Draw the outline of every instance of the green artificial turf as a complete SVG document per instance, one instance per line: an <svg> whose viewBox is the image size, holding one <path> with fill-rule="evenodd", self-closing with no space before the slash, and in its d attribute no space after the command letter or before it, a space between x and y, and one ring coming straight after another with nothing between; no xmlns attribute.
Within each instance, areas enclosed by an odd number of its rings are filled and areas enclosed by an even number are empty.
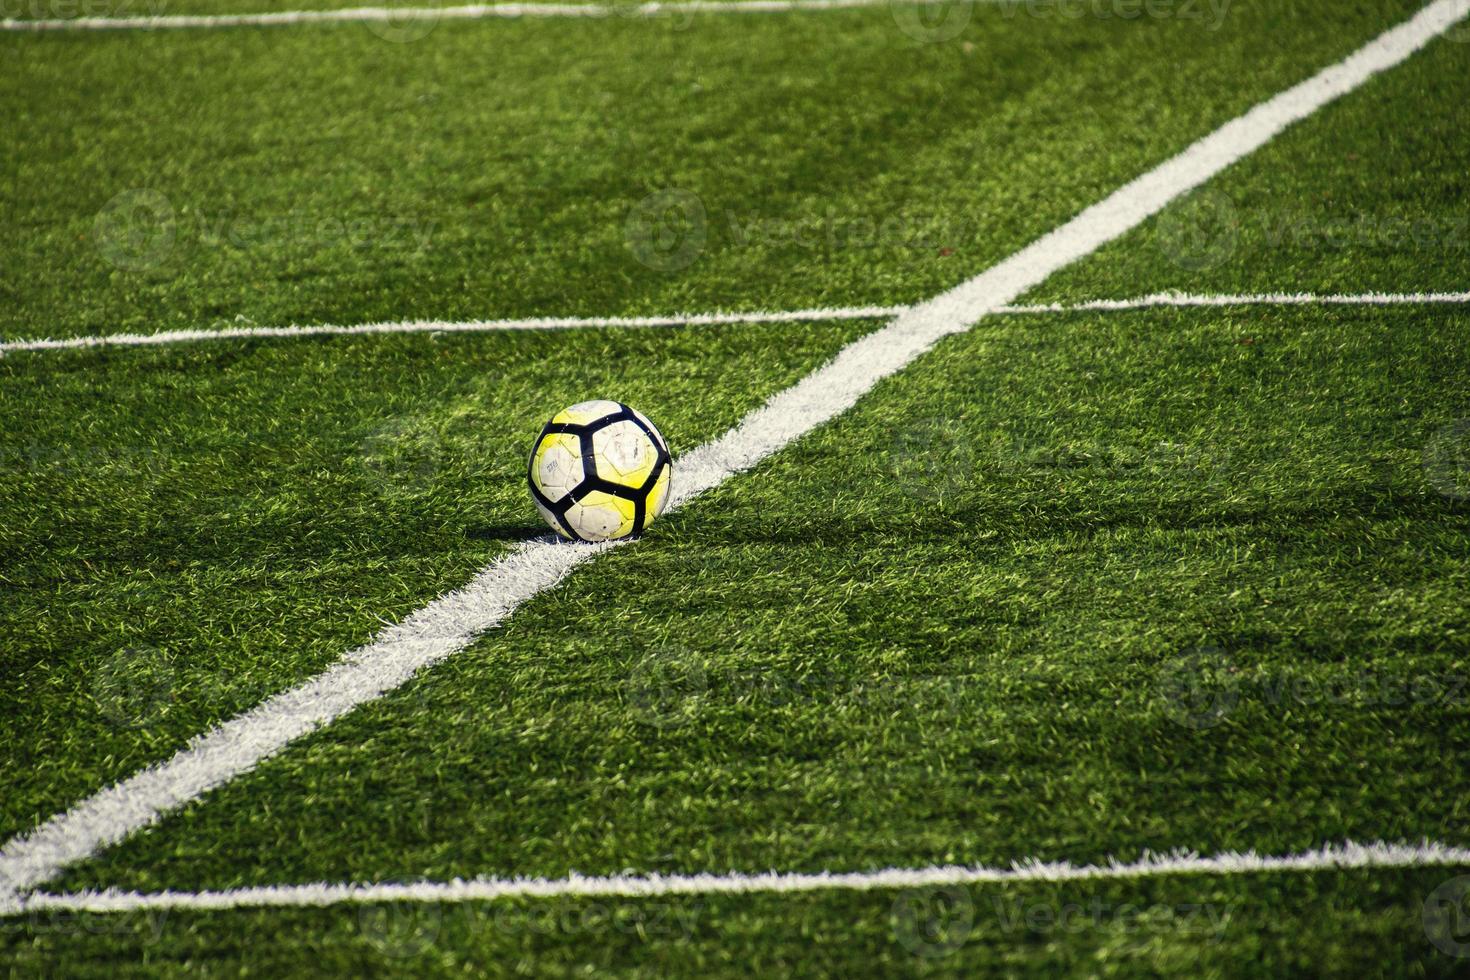
<svg viewBox="0 0 1470 980"><path fill-rule="evenodd" d="M0 241L0 337L67 335L224 324L650 313L918 301L977 273L1243 110L1348 53L1414 8L1413 3L1314 4L1238 3L1216 31L1187 19L1075 19L977 7L962 34L944 43L920 43L883 8L798 17L703 18L684 30L662 21L520 21L447 24L419 45L390 45L354 25L277 30L0 37L15 83L0 90L14 183L0 189L15 232Z"/></svg>
<svg viewBox="0 0 1470 980"><path fill-rule="evenodd" d="M303 0L6 0L0 7L0 17L26 21L96 17L143 18L194 15L254 14L373 7L406 13L385 21L353 23L349 26L390 44L413 44L427 40L435 31L457 23L453 18L433 17L433 10L465 6L452 0L398 0L388 3L366 4L356 0L324 0L308 3ZM595 4L606 8L608 19L626 18L647 19L637 11L642 0L547 0L552 4ZM1204 3L1192 17L1207 26L1217 24L1230 13L1228 3L1223 11ZM696 19L695 11L678 11L678 0L665 16L676 29L687 29ZM492 0L488 6L514 4L514 0ZM969 5L969 0L953 0L957 6ZM1021 0L1015 0L1014 6L1023 10ZM983 0L983 2L1008 2L1012 0Z"/></svg>
<svg viewBox="0 0 1470 980"><path fill-rule="evenodd" d="M174 975L233 972L245 964L262 975L312 971L376 975L681 976L776 974L943 976L1283 976L1360 978L1366 976L1456 976L1454 958L1403 963L1396 952L1426 943L1418 921L1420 902L1446 878L1440 871L1265 875L1232 881L1199 876L1126 883L983 886L957 889L623 900L593 899L248 911L223 914L35 915L24 929L30 944L17 964L50 966L75 975ZM1303 942L1301 918L1291 908L1332 921L1335 943ZM1388 952L1375 967L1370 957L1376 949Z"/></svg>
<svg viewBox="0 0 1470 980"><path fill-rule="evenodd" d="M1368 84L1349 98L1324 108L1308 126L1322 139L1281 139L1248 158L1146 224L1102 248L1090 258L1057 273L1027 298L1043 302L1128 297L1168 290L1198 293L1306 292L1331 293L1466 291L1470 286L1470 144L1464 137L1470 122L1470 39L1459 33Z"/></svg>
<svg viewBox="0 0 1470 980"><path fill-rule="evenodd" d="M0 410L9 431L27 434L0 453L5 475L0 538L4 685L0 698L1 835L17 834L96 788L174 752L189 736L312 674L436 594L463 584L482 565L515 542L547 531L524 490L525 457L539 427L560 408L592 395L617 397L646 411L682 452L721 433L773 392L802 376L871 324L804 325L798 334L769 326L236 342L73 356L25 355L0 361ZM115 371L126 383L97 386Z"/></svg>
<svg viewBox="0 0 1470 980"><path fill-rule="evenodd" d="M191 888L528 874L854 869L1032 858L1095 861L1175 848L1286 853L1346 838L1466 842L1470 739L1466 306L1371 308L1242 307L991 318L884 382L851 412L659 523L639 545L601 556L468 650L54 882L52 887ZM0 96L22 133L21 170L121 168L114 187L168 158L167 197L265 212L282 200L325 214L367 186L410 215L438 196L477 195L540 236L499 238L452 207L441 212L452 246L389 262L290 240L225 251L174 246L159 267L106 271L86 233L108 190L32 193L9 249L25 269L52 255L58 274L4 280L6 336L199 325L240 313L260 322L641 311L913 300L974 273L1247 105L1353 48L1402 10L1255 6L1207 38L1166 23L994 23L970 43L912 46L880 16L836 15L824 33L772 19L637 35L634 25L498 25L527 43L466 59L492 25L463 25L386 54L350 34L146 37L150 78L88 106L74 125L96 148L86 160L40 134L46 108L78 108L87 85ZM715 435L871 324L269 342L5 357L0 366L8 443L0 527L6 674L3 832L13 833L324 664L537 529L520 489L522 443L549 409L611 387L655 417L679 452ZM0 923L0 959L17 972L182 972L861 973L1455 975L1465 964L1428 941L1421 912L1452 868L968 888L948 897L876 892L83 916L33 915ZM1466 46L1444 41L1287 134L1206 188L1034 292L1043 300L1187 291L1466 289L1470 257L1452 238L1279 235L1281 220L1452 221L1464 211ZM898 205L977 222L956 249L815 249L721 239L672 272L631 264L621 225L638 186L693 187L711 213L876 215ZM94 39L46 39L46 59L2 37L45 77L108 78L140 50ZM264 119L290 112L276 156L220 158L227 125ZM185 121L167 108L181 67L218 87L217 118ZM624 150L568 151L598 128L648 135L662 163L640 172ZM415 87L446 93L443 110L366 127L375 105L412 99ZM1226 247L1188 237L1202 201L1228 201ZM270 82L284 65L322 74L317 100L283 98ZM684 72L717 78L707 116L683 116ZM667 75L639 78L638 37L670 44ZM354 88L343 63L429 72ZM458 166L540 116L498 164ZM924 942L941 899L950 907L947 945ZM410 153L446 164L436 175L397 166ZM565 74L532 78L552 45ZM513 160L539 175L518 198Z"/></svg>
<svg viewBox="0 0 1470 980"><path fill-rule="evenodd" d="M857 867L1039 856L1082 860L1168 847L1297 849L1340 837L1456 837L1470 792L1464 772L1423 763L1466 750L1464 512L1424 483L1422 448L1446 418L1441 398L1470 396L1466 377L1440 359L1444 342L1466 326L1465 313L1291 311L1244 344L1215 317L1121 313L1101 322L1002 320L946 344L846 416L763 468L760 479L736 480L661 522L660 532L527 603L507 626L398 694L368 706L186 813L68 876L67 884L156 888L427 875ZM1195 726L1169 695L1182 659L1218 661L1239 701L1221 723Z"/></svg>

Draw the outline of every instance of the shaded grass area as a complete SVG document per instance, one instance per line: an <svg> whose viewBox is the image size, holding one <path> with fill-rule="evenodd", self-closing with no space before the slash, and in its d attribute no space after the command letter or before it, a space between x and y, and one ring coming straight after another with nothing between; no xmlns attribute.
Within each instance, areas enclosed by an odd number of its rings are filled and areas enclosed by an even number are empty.
<svg viewBox="0 0 1470 980"><path fill-rule="evenodd" d="M1344 55L1415 8L1415 3L1234 3L1218 30L1179 17L1128 20L1026 15L979 6L954 38L921 44L882 9L802 17L700 18L685 30L661 21L509 22L446 25L418 44L389 44L359 28L0 38L15 84L0 90L0 119L13 149L12 182L0 189L14 231L0 242L0 333L18 337L201 326L245 319L264 324L790 307L924 299L997 261L1243 110Z"/></svg>
<svg viewBox="0 0 1470 980"><path fill-rule="evenodd" d="M601 393L639 406L660 424L679 452L720 434L771 393L809 371L871 324L591 331L207 344L160 349L11 357L0 362L0 417L11 437L0 453L0 627L6 683L0 697L1 836L19 832L95 789L171 752L189 736L317 670L440 592L460 585L509 544L547 531L524 492L524 455L541 424L564 405Z"/></svg>

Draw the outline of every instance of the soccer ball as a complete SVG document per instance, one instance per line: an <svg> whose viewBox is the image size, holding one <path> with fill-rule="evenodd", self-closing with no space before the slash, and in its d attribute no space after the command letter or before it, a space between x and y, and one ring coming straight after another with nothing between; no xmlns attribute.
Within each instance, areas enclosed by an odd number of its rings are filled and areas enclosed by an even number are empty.
<svg viewBox="0 0 1470 980"><path fill-rule="evenodd" d="M533 446L529 463L529 488L539 513L564 538L592 542L619 539L640 534L663 510L669 498L672 462L664 437L645 416L623 404L607 399L577 403L556 414L543 428Z"/></svg>

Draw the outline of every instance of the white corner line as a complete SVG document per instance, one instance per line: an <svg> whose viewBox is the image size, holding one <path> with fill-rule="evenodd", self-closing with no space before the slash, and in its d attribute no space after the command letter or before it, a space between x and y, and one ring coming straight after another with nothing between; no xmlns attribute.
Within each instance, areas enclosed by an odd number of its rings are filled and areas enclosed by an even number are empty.
<svg viewBox="0 0 1470 980"><path fill-rule="evenodd" d="M818 12L898 5L909 6L931 6L952 3L997 3L1001 0L679 0L633 4L599 3L501 3L448 6L388 7L365 7L319 10L283 11L252 14L132 16L0 20L0 30L16 32L145 30L288 26L302 24L352 22L387 22L501 19L594 19L621 18L643 19L692 14L765 14L795 12Z"/></svg>
<svg viewBox="0 0 1470 980"><path fill-rule="evenodd" d="M569 897L624 898L634 899L664 896L909 889L968 885L1134 879L1168 876L1297 873L1386 868L1470 867L1470 849L1427 841L1418 844L1358 843L1350 841L1281 856L1229 851L1206 857L1188 850L1156 855L1146 851L1137 861L1084 864L1026 859L1004 867L970 866L936 866L851 872L790 872L588 876L573 874L560 879L491 877L405 883L319 883L249 887L215 891L146 893L112 890L60 894L34 893L0 908L0 914L55 912L109 913L166 910L204 911L249 908L313 907L388 902L448 903L516 898L539 899Z"/></svg>
<svg viewBox="0 0 1470 980"><path fill-rule="evenodd" d="M638 317L551 317L466 321L389 321L350 325L298 325L279 327L259 326L161 331L149 334L86 335L72 338L0 340L0 357L9 352L90 349L108 347L137 347L236 339L288 339L321 336L486 333L506 331L565 330L600 328L652 328L833 321L859 319L890 319L910 308L897 305L818 308L784 311L721 312ZM1470 292L1377 293L1323 295L1310 293L1202 294L1163 292L1134 298L1092 300L1069 303L1003 305L992 311L998 315L1020 315L1125 311L1161 307L1215 307L1267 305L1364 305L1368 306L1470 304Z"/></svg>
<svg viewBox="0 0 1470 980"><path fill-rule="evenodd" d="M0 340L0 357L8 352L148 346L233 339L266 339L395 334L442 334L622 327L644 328L891 318L906 309L900 306L869 306L863 307L821 308L786 311L721 312L637 317L548 317L468 321L421 320L341 325L246 326L211 329L166 330L148 334L125 333L53 339Z"/></svg>
<svg viewBox="0 0 1470 980"><path fill-rule="evenodd" d="M1163 292L1129 299L1102 299L1076 302L1009 306L997 312L1012 314L1028 314L1123 311L1163 307L1177 307L1184 308L1271 305L1363 305L1368 306L1458 304L1470 303L1470 292L1371 293L1351 294L1278 293L1244 294L1188 294L1177 292Z"/></svg>
<svg viewBox="0 0 1470 980"><path fill-rule="evenodd" d="M941 339L964 330L1039 284L1054 272L1130 230L1170 202L1270 141L1288 126L1404 60L1470 12L1470 0L1435 0L1407 21L1381 34L1350 56L1249 110L990 269L929 301L904 311L890 324L847 345L828 363L773 397L722 436L678 458L668 507L677 508L849 409L878 382L907 366ZM406 683L415 673L458 652L509 616L519 605L560 582L574 568L611 546L578 546L537 539L519 545L477 574L468 585L439 597L318 675L191 739L177 754L103 789L0 847L0 904L10 903L70 866L123 839L255 767L296 740Z"/></svg>

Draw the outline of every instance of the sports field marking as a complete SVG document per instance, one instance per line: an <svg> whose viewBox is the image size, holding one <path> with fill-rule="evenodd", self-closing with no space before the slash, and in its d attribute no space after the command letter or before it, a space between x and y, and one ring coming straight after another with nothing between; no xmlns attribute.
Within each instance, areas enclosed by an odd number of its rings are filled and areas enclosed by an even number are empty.
<svg viewBox="0 0 1470 980"><path fill-rule="evenodd" d="M385 22L541 18L605 18L618 17L651 18L695 14L815 12L889 6L933 6L954 3L998 3L1004 0L685 0L668 3L608 4L497 3L439 7L368 7L325 10L216 15L178 15L0 20L0 30L23 32L101 30L145 30L215 28L246 26L286 26L298 24L345 22Z"/></svg>
<svg viewBox="0 0 1470 980"><path fill-rule="evenodd" d="M604 327L665 327L888 318L904 311L904 306L870 306L786 311L724 312L641 317L604 317L598 318L552 317L451 322L426 320L370 323L354 325L259 326L174 330L145 334L94 335L69 338L0 341L0 356L8 352L91 348L117 346L145 346L230 339L295 338L318 336L433 333L470 333L527 330L574 329Z"/></svg>
<svg viewBox="0 0 1470 980"><path fill-rule="evenodd" d="M1470 304L1470 292L1320 294L1304 293L1222 294L1193 295L1174 292L1163 292L1130 299L1112 300L1096 300L1068 303L1010 306L996 312L1026 314L1095 311L1118 311L1162 307L1214 307L1268 305L1360 305L1375 306L1429 304Z"/></svg>
<svg viewBox="0 0 1470 980"><path fill-rule="evenodd" d="M1470 865L1470 850L1429 841L1418 845L1375 843L1360 844L1351 841L1284 856L1263 856L1253 852L1225 852L1206 857L1188 851L1157 855L1146 852L1138 861L1088 865L1027 859L1007 867L938 866L857 872L661 875L572 876L559 879L517 878L482 878L437 882L353 884L320 883L242 888L219 891L142 893L111 890L60 894L38 893L24 897L18 911L127 912L150 910L212 910L272 907L322 907L346 903L482 901L509 898L608 897L639 898L660 896L749 893L882 890L997 883L1125 879L1201 874L1295 873L1373 868L1408 868Z"/></svg>
<svg viewBox="0 0 1470 980"><path fill-rule="evenodd" d="M146 346L231 339L271 339L322 336L434 333L473 333L524 330L545 330L620 327L643 328L893 318L910 308L905 306L866 306L785 311L727 312L641 317L556 317L471 321L397 321L354 325L260 326L162 331L151 334L91 335L71 338L0 341L0 357L8 352ZM1130 299L1085 301L1071 304L1003 305L992 311L997 314L1030 314L1127 310L1157 307L1206 307L1260 305L1393 305L1470 303L1470 292L1446 293L1379 293L1322 295L1302 293L1195 295L1167 292Z"/></svg>
<svg viewBox="0 0 1470 980"><path fill-rule="evenodd" d="M899 315L892 323L849 344L824 366L773 397L727 433L678 459L669 507L677 507L844 412L881 380L906 366L945 336L958 333L1038 284L1054 272L1130 230L1171 201L1263 145L1290 125L1405 59L1470 12L1470 0L1436 0L1407 21L1381 34L1349 57L1249 110L984 273ZM506 618L521 603L558 583L569 571L612 545L572 545L542 538L523 543L479 573L469 585L438 598L319 675L198 736L174 756L102 790L0 847L0 909L15 907L21 893L247 771L297 739L401 685L421 669L445 659Z"/></svg>

